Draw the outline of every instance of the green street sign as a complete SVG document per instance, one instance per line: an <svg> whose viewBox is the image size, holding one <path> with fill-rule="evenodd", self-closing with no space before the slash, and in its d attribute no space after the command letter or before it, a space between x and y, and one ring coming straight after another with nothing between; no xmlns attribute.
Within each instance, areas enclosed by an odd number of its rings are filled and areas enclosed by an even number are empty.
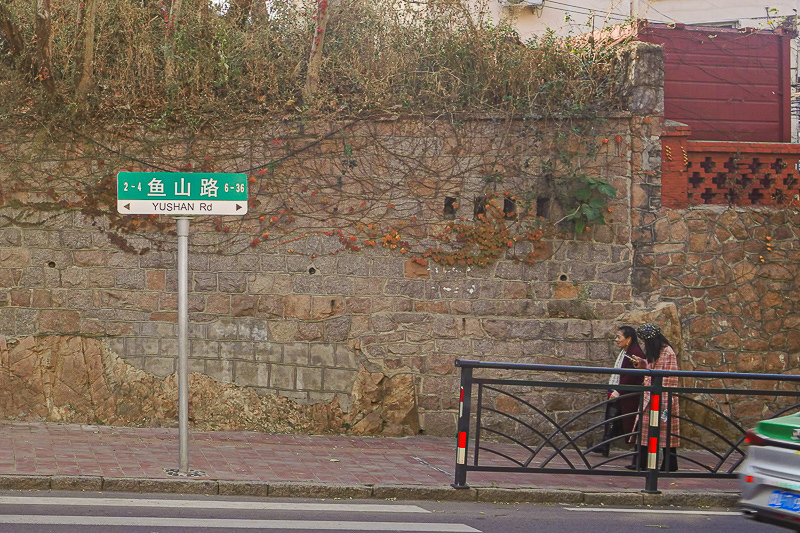
<svg viewBox="0 0 800 533"><path fill-rule="evenodd" d="M118 213L123 214L203 215L243 215L247 213L247 176L243 173L193 173L171 172L119 172L117 182Z"/></svg>

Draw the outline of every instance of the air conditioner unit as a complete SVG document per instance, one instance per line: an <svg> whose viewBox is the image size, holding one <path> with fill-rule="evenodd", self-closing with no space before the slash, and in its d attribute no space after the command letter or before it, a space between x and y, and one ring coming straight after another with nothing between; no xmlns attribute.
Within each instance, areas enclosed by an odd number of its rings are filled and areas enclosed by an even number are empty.
<svg viewBox="0 0 800 533"><path fill-rule="evenodd" d="M517 7L538 7L543 6L544 0L500 0L501 6L510 8Z"/></svg>

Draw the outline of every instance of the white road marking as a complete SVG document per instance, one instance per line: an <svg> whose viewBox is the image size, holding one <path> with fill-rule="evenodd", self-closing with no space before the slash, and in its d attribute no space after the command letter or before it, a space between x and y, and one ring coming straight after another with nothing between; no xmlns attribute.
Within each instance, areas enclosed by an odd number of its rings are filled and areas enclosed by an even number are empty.
<svg viewBox="0 0 800 533"><path fill-rule="evenodd" d="M741 516L741 512L723 511L697 510L671 510L654 508L642 509L618 508L597 508L593 507L581 508L574 508L568 507L563 509L570 511L593 512L635 513L658 514L672 514L695 515L733 516Z"/></svg>
<svg viewBox="0 0 800 533"><path fill-rule="evenodd" d="M430 513L426 509L413 505L370 504L350 503L316 503L204 500L152 499L125 498L57 497L38 497L0 496L0 505L26 505L71 506L126 507L143 507L162 508L252 510L298 511L351 512L390 513Z"/></svg>
<svg viewBox="0 0 800 533"><path fill-rule="evenodd" d="M202 519L139 517L107 517L0 515L0 524L56 525L85 526L107 526L174 527L205 529L223 528L228 530L237 529L272 529L318 531L386 531L409 532L454 533L481 533L481 531L463 524L431 523L378 522L291 520Z"/></svg>

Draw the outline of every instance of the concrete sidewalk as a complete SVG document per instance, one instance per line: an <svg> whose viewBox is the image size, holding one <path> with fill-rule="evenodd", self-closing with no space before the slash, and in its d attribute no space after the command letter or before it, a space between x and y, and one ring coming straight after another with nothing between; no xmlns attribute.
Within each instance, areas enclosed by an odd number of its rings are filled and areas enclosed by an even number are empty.
<svg viewBox="0 0 800 533"><path fill-rule="evenodd" d="M459 490L452 489L455 454L455 439L424 436L405 438L291 435L277 435L246 432L192 432L189 447L191 476L175 476L178 465L178 430L162 428L136 428L0 421L0 489L32 490L72 490L118 492L158 492L285 497L416 499L622 505L647 505L736 508L739 495L737 480L688 479L659 479L660 495L643 494L644 477L588 475L519 474L470 472L467 479L471 489Z"/></svg>

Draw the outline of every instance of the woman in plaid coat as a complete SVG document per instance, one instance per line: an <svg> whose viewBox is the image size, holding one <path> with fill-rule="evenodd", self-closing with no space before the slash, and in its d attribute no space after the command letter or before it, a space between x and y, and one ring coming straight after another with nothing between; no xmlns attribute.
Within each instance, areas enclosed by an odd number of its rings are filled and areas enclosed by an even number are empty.
<svg viewBox="0 0 800 533"><path fill-rule="evenodd" d="M637 328L637 335L644 343L644 350L646 359L638 359L637 368L642 368L674 372L678 370L676 354L668 341L663 335L659 327L654 324L645 324ZM660 428L660 444L664 449L664 460L661 466L661 470L678 471L677 448L680 444L679 404L677 395L664 393L662 398ZM648 430L650 421L650 392L645 391L643 395L643 412L640 418L641 439L638 456L639 468L646 468ZM665 388L678 386L678 376L673 376L663 377L663 384ZM651 386L651 377L647 375L644 379L644 386ZM665 401L669 397L669 407Z"/></svg>

